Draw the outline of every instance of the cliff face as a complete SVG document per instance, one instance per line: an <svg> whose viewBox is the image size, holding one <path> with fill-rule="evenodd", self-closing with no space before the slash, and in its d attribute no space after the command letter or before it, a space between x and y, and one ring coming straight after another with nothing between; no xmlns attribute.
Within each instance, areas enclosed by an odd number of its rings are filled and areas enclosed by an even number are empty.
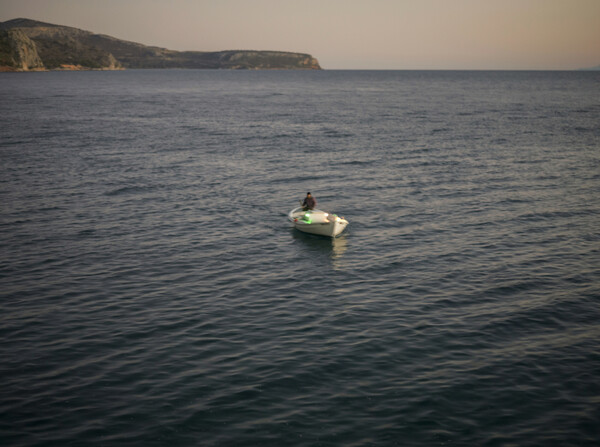
<svg viewBox="0 0 600 447"><path fill-rule="evenodd" d="M88 40L91 33L73 28L63 27L51 27L40 26L34 27L18 28L36 43L40 57L47 69L59 69L68 66L83 67L91 69L117 69L122 68L120 64L111 53L89 44Z"/></svg>
<svg viewBox="0 0 600 447"><path fill-rule="evenodd" d="M135 68L182 68L275 69L320 69L318 61L309 54L267 51L236 51L204 52L194 51L180 52L157 47L152 47L74 28L38 22L26 19L16 19L0 24L0 69L23 71L33 69L108 69Z"/></svg>
<svg viewBox="0 0 600 447"><path fill-rule="evenodd" d="M36 45L25 33L17 29L11 30L0 30L0 70L5 71L9 70L16 71L43 70L44 65L38 53Z"/></svg>

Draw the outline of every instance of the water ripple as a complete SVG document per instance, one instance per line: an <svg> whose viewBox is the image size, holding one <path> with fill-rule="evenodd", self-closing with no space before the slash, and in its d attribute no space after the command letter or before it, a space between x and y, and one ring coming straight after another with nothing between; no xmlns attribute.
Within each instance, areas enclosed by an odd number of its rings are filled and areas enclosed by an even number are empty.
<svg viewBox="0 0 600 447"><path fill-rule="evenodd" d="M464 72L324 72L320 73L173 71L142 70L113 73L34 73L26 77L6 77L0 89L13 106L1 116L0 314L1 436L8 446L87 444L365 446L369 445L590 446L598 444L600 277L597 123L598 77L592 73ZM322 205L352 222L343 236L330 241L291 229L285 215L309 189Z"/></svg>

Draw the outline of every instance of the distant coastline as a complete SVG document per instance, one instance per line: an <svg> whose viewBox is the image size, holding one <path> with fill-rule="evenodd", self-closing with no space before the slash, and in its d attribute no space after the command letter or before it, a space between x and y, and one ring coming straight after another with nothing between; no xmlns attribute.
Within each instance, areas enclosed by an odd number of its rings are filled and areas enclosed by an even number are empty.
<svg viewBox="0 0 600 447"><path fill-rule="evenodd" d="M107 35L97 34L76 28L46 23L23 18L0 22L0 71L12 71L85 70L119 70L132 68L188 68L221 69L284 70L321 70L318 60L309 54L303 53L272 51L233 50L213 52L191 51L177 51L121 40Z"/></svg>
<svg viewBox="0 0 600 447"><path fill-rule="evenodd" d="M598 65L594 67L582 68L578 70L580 71L600 71L600 65Z"/></svg>

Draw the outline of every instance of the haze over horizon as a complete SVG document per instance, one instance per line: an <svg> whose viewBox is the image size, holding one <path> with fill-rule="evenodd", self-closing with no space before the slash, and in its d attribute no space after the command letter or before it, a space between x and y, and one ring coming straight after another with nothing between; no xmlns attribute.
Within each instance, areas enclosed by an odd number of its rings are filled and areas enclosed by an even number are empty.
<svg viewBox="0 0 600 447"><path fill-rule="evenodd" d="M305 0L301 2L284 0L228 0L214 1L173 0L169 3L152 0L0 0L0 21L24 18L74 27L135 42L177 50L216 51L237 49L291 51L312 54L325 69L432 69L569 70L600 65L600 1L596 0L413 0Z"/></svg>

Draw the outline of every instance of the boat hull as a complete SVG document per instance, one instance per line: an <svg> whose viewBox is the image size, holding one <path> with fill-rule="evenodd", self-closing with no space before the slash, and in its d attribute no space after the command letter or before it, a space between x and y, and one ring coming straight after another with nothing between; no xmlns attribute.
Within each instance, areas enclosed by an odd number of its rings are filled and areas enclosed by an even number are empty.
<svg viewBox="0 0 600 447"><path fill-rule="evenodd" d="M349 223L348 221L333 214L330 214L320 210L316 210L305 211L301 208L297 208L289 212L288 218L294 225L294 227L300 231L311 234L329 237L335 237L342 233Z"/></svg>

